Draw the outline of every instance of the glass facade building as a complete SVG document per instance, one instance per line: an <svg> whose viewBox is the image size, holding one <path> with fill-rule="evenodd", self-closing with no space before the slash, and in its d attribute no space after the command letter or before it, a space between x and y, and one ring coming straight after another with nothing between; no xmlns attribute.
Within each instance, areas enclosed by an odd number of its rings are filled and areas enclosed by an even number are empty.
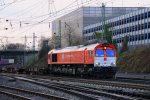
<svg viewBox="0 0 150 100"><path fill-rule="evenodd" d="M135 11L131 12L127 14L122 15L118 17L112 18L105 21L108 27L109 25L109 30L112 32L113 36L113 40L115 40L118 46L119 47L123 46L122 45L123 40L125 36L128 36L129 38L128 46L132 48L132 47L134 48L139 47L143 45L148 45L150 42L150 8L145 8ZM103 22L91 25L84 27L84 31L83 32L85 40L90 41L88 42L95 40L95 36L94 32L102 32L103 28L102 29L103 23L101 23Z"/></svg>
<svg viewBox="0 0 150 100"><path fill-rule="evenodd" d="M125 14L141 9L143 9L143 7L112 7L105 7L105 11L103 7L82 7L78 9L61 17L56 19L57 20L52 21L52 33L55 33L58 35L60 34L60 28L61 30L61 41L64 41L62 42L61 43L61 47L65 47L68 46L66 39L65 38L67 37L62 37L66 35L68 31L68 30L72 30L75 31L70 34L75 34L81 37L84 37L83 31L87 30L86 29L85 27L88 27L89 25L99 23L103 21L104 10L105 12L105 20L108 20ZM60 22L61 20L61 24L60 26ZM89 33L91 32L87 32L85 33ZM52 34L53 37L54 34Z"/></svg>

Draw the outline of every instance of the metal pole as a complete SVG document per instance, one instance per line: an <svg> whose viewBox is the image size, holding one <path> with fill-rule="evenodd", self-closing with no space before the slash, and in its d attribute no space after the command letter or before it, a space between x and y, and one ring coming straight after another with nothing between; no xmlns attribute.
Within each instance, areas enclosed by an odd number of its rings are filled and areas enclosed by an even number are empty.
<svg viewBox="0 0 150 100"><path fill-rule="evenodd" d="M34 32L33 35L33 58L35 62L35 39L36 37Z"/></svg>
<svg viewBox="0 0 150 100"><path fill-rule="evenodd" d="M60 40L59 47L60 49L61 47L61 20L59 20L59 31L60 39L59 42Z"/></svg>
<svg viewBox="0 0 150 100"><path fill-rule="evenodd" d="M56 37L55 34L57 33L54 33L54 50L56 47Z"/></svg>
<svg viewBox="0 0 150 100"><path fill-rule="evenodd" d="M35 51L35 33L33 33L33 51Z"/></svg>
<svg viewBox="0 0 150 100"><path fill-rule="evenodd" d="M26 54L25 56L26 49L26 46L27 38L25 34L24 48L24 52L23 59L23 67L25 64L25 58Z"/></svg>
<svg viewBox="0 0 150 100"><path fill-rule="evenodd" d="M105 5L106 4L102 3L102 16L103 20L102 24L103 28L102 33L102 42L105 38L105 34L104 36L105 32Z"/></svg>

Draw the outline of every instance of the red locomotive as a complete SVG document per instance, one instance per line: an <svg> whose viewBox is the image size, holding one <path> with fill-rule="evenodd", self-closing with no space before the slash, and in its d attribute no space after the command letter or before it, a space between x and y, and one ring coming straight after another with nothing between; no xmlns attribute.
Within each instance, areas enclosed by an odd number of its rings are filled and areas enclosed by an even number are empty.
<svg viewBox="0 0 150 100"><path fill-rule="evenodd" d="M82 45L78 46L67 47L62 49L54 49L48 52L48 65L50 72L55 73L61 73L79 75L96 75L104 77L114 77L114 76L116 72L116 49L114 45L106 43L99 44L97 43L98 44L93 44L85 46Z"/></svg>

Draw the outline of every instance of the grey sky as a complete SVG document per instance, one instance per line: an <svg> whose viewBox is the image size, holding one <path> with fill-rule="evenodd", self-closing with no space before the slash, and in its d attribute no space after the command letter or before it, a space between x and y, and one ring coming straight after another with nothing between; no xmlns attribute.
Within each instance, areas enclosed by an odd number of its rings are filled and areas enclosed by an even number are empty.
<svg viewBox="0 0 150 100"><path fill-rule="evenodd" d="M127 7L128 6L132 7L145 6L149 7L150 5L150 0L51 0L50 7L48 5L48 0L0 0L0 36L3 36L16 37L8 40L11 42L15 42L22 41L23 43L23 38L20 37L22 37L26 34L28 36L32 36L33 31L34 32L39 36L43 35L44 36L50 37L51 33L51 25L49 28L49 23L53 18L49 16L48 15L48 8L53 14L57 16L62 14L63 13L70 11L70 9L72 9L86 5L87 6L101 6L102 1L103 2L107 5L105 6L117 6L121 7L123 6ZM69 5L70 4L71 4L69 7L64 10L57 13L53 13L62 9ZM4 30L7 26L8 30ZM31 39L27 39L30 41L31 41ZM5 41L4 38L3 41ZM11 3L14 2L16 3Z"/></svg>

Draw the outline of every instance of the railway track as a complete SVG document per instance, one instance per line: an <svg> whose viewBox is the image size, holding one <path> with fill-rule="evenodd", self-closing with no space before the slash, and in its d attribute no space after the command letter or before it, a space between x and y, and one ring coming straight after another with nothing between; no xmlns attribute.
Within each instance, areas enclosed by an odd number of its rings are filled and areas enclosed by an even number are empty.
<svg viewBox="0 0 150 100"><path fill-rule="evenodd" d="M61 97L56 96L42 93L37 92L23 89L19 89L19 88L12 87L1 85L0 86L0 93L3 94L13 97L18 99L25 100L35 100L33 99L42 100L40 99L45 100L68 100L68 99Z"/></svg>
<svg viewBox="0 0 150 100"><path fill-rule="evenodd" d="M144 99L148 99L150 98L149 94L147 95L146 95L142 92L138 93L128 92L130 93L123 91L122 92L120 88L119 90L117 89L100 88L96 88L82 85L83 86L79 85L71 84L63 83L59 82L61 81L52 82L42 79L33 79L33 81L26 79L22 79L25 81L32 82L36 84L42 85L47 87L61 90L67 92L71 93L70 89L71 90L73 90L77 92L78 93L80 93L77 95L84 94L82 95L86 96L90 95L91 98L89 99L95 99L93 100L97 99L96 100L101 98L101 96L103 97L112 98L110 99L126 100ZM45 84L46 83L48 84Z"/></svg>
<svg viewBox="0 0 150 100"><path fill-rule="evenodd" d="M16 74L15 77L21 80L22 80L34 83L35 84L41 85L46 87L55 89L69 93L71 93L82 97L88 99L92 100L96 100L102 97L103 97L121 100L127 100L144 99L150 99L150 87L149 85L139 84L128 83L109 81L96 80L78 79L73 78L55 77L46 77L38 76L38 79L37 76L23 76L26 78L18 77ZM97 87L98 86L100 87Z"/></svg>
<svg viewBox="0 0 150 100"><path fill-rule="evenodd" d="M88 79L75 78L71 78L65 77L66 78L62 77L57 77L45 76L41 76L35 75L33 76L23 76L23 77L39 79L44 79L53 80L60 81L75 82L86 83L91 84L104 85L108 86L112 86L124 88L129 88L133 89L131 88L136 89L146 90L150 91L150 85L148 84L143 84L144 80L143 79L141 84L141 80L137 80L127 79L124 80L124 79L119 80L121 79L106 80ZM149 82L149 80L145 80L145 82Z"/></svg>
<svg viewBox="0 0 150 100"><path fill-rule="evenodd" d="M30 98L19 95L8 92L0 90L0 94L3 94L8 96L14 98L22 100L33 100Z"/></svg>

